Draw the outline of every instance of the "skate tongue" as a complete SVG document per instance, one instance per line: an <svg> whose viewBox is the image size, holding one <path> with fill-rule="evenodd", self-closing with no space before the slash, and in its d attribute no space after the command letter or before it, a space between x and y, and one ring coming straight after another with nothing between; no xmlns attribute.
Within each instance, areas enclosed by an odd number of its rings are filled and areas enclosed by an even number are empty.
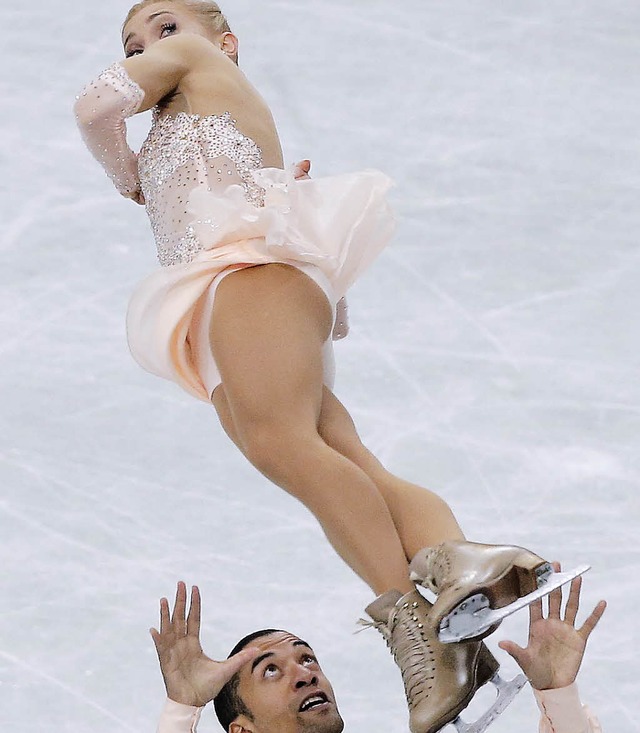
<svg viewBox="0 0 640 733"><path fill-rule="evenodd" d="M386 624L388 623L390 614L395 607L397 602L402 598L402 593L396 590L390 590L380 596L374 601L366 607L365 612L376 622Z"/></svg>

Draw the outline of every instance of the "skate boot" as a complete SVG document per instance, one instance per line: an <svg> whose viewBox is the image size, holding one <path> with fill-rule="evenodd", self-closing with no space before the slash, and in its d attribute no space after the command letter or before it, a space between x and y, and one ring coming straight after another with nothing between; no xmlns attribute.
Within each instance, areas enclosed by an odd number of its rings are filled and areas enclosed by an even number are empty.
<svg viewBox="0 0 640 733"><path fill-rule="evenodd" d="M552 565L523 547L511 546L489 545L460 541L448 541L434 548L425 548L416 555L410 565L411 579L436 593L438 597L433 608L433 616L441 643L481 639L494 631L504 618L547 594L588 570L590 566L581 566L568 573L554 573Z"/></svg>
<svg viewBox="0 0 640 733"><path fill-rule="evenodd" d="M416 591L403 596L397 591L386 592L365 609L373 622L361 622L367 626L374 626L382 633L401 671L410 715L410 729L412 733L434 733L453 721L462 733L481 733L507 706L527 681L523 675L507 684L497 675L499 664L482 643L444 645L438 641L431 615L431 604ZM459 718L460 712L469 704L477 690L491 680L498 689L499 697L490 710L470 727Z"/></svg>

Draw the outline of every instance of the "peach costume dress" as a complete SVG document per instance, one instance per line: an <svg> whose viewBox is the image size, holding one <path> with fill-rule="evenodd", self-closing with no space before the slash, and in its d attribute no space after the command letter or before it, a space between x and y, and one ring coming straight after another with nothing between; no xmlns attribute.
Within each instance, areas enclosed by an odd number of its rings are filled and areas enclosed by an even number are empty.
<svg viewBox="0 0 640 733"><path fill-rule="evenodd" d="M152 127L137 158L127 145L125 120L139 109L145 92L130 78L122 65L116 63L99 75L76 99L75 114L84 140L122 194L142 189L157 248L161 268L145 279L135 290L128 307L127 330L130 351L145 370L175 382L197 398L208 401L221 380L209 344L210 319L217 285L223 277L240 268L275 262L293 265L319 284L337 314L334 324L333 339L347 335L346 308L342 299L349 287L387 244L394 231L394 219L385 198L392 183L384 174L373 170L312 180L295 181L292 173L262 166L262 153L257 144L238 129L230 113L206 116L184 113L164 117L155 109ZM333 346L328 339L323 352L325 384L333 386Z"/></svg>

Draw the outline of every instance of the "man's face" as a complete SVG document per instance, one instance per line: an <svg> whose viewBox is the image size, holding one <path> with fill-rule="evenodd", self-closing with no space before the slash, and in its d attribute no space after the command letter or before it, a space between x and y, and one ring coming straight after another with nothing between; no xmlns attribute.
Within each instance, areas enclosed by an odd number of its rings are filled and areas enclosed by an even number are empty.
<svg viewBox="0 0 640 733"><path fill-rule="evenodd" d="M312 649L301 639L285 632L279 632L257 639L247 646L260 650L255 659L241 670L238 693L252 716L253 721L242 715L230 726L231 733L239 733L240 727L255 733L341 733L344 726L336 705L332 688L322 671Z"/></svg>

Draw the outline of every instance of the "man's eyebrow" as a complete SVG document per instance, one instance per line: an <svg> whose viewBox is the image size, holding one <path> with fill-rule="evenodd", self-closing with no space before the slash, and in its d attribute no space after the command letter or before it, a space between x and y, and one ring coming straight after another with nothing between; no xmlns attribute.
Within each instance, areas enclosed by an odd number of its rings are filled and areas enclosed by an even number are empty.
<svg viewBox="0 0 640 733"><path fill-rule="evenodd" d="M293 642L293 646L303 646L307 648L312 652L313 652L313 650L311 646L306 642L302 640L295 640L297 641Z"/></svg>
<svg viewBox="0 0 640 733"><path fill-rule="evenodd" d="M251 671L252 673L259 664L265 659L274 656L274 652L266 652L254 659L251 666ZM313 650L308 643L302 640L298 639L292 642L292 646L296 647L298 646L302 646L308 649L313 653Z"/></svg>
<svg viewBox="0 0 640 733"><path fill-rule="evenodd" d="M252 663L251 670L252 674L255 669L264 659L269 657L274 656L273 652L267 652L261 655L260 655L254 659Z"/></svg>
<svg viewBox="0 0 640 733"><path fill-rule="evenodd" d="M171 11L165 11L160 11L153 14L148 17L146 23L147 24L153 20L161 15L166 14L172 14ZM126 47L131 38L135 36L134 32L129 33L124 42L123 45L126 49Z"/></svg>

